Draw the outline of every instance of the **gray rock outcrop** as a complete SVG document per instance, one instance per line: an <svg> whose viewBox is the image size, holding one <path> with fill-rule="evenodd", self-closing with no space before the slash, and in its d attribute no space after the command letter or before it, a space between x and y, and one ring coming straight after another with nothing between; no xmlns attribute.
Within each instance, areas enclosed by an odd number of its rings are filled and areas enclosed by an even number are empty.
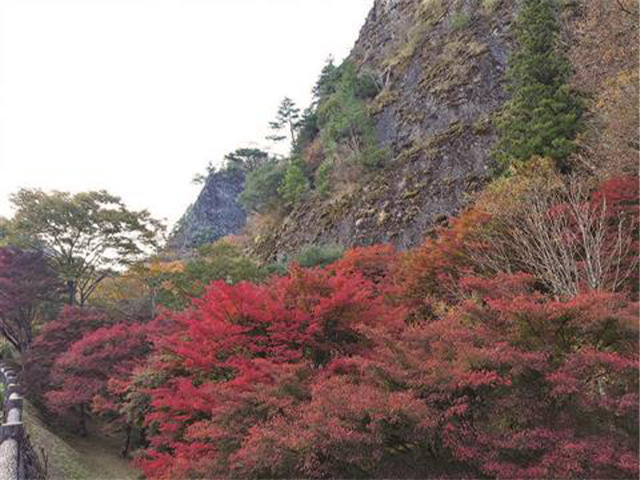
<svg viewBox="0 0 640 480"><path fill-rule="evenodd" d="M242 170L225 170L211 173L207 178L204 186L195 203L190 207L177 224L168 241L168 246L179 251L184 251L204 244L210 243L227 235L240 233L246 222L246 212L238 201L238 195L244 190L245 174Z"/></svg>

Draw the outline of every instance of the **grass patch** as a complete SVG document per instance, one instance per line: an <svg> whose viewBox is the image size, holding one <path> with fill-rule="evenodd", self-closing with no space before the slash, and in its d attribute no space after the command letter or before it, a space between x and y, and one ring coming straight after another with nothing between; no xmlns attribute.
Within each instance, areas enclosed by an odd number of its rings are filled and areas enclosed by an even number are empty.
<svg viewBox="0 0 640 480"><path fill-rule="evenodd" d="M455 12L451 20L451 28L456 31L468 27L471 21L471 16L469 13L462 11Z"/></svg>
<svg viewBox="0 0 640 480"><path fill-rule="evenodd" d="M106 438L91 436L84 438L73 437L59 434L58 429L47 424L41 416L37 409L25 400L24 404L24 423L33 447L41 462L47 469L47 478L71 480L92 480L96 479L109 480L133 480L139 478L140 474L124 459L119 457L117 441L112 438Z"/></svg>
<svg viewBox="0 0 640 480"><path fill-rule="evenodd" d="M43 466L46 464L48 478L76 480L77 479L90 479L89 471L83 465L81 454L54 432L40 417L36 409L29 402L24 402L24 423L32 444ZM43 457L43 452L46 459L46 462Z"/></svg>

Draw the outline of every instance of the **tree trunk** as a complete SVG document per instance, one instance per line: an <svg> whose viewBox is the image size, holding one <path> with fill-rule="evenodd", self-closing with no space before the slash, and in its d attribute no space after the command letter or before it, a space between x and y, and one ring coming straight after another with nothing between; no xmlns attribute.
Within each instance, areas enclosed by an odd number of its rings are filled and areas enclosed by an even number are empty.
<svg viewBox="0 0 640 480"><path fill-rule="evenodd" d="M83 403L80 407L80 421L79 425L80 433L79 431L80 436L85 437L87 436L86 417L86 411L85 406Z"/></svg>
<svg viewBox="0 0 640 480"><path fill-rule="evenodd" d="M130 446L130 442L131 438L132 428L131 424L127 424L126 430L126 434L125 443L122 449L121 450L120 454L123 458L127 457Z"/></svg>
<svg viewBox="0 0 640 480"><path fill-rule="evenodd" d="M75 305L76 289L76 285L74 281L72 280L67 280L66 284L67 290L67 304L71 306Z"/></svg>

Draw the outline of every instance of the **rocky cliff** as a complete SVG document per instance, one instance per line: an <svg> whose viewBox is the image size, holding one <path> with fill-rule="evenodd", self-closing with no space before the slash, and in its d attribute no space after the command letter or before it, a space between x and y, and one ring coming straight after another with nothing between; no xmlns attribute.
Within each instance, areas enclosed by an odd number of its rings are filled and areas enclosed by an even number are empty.
<svg viewBox="0 0 640 480"><path fill-rule="evenodd" d="M195 203L191 205L177 224L168 241L168 247L182 251L196 247L203 244L209 243L227 235L240 233L246 222L246 213L237 200L238 195L244 190L245 174L242 170L225 170L211 173L207 178L204 186Z"/></svg>
<svg viewBox="0 0 640 480"><path fill-rule="evenodd" d="M312 198L298 205L272 234L260 238L255 250L265 259L273 259L311 243L340 243L347 246L390 242L400 248L410 247L421 241L429 231L462 208L472 192L482 187L493 167L490 152L495 139L492 118L506 100L503 78L510 46L510 25L516 10L515 2L494 0L376 0L350 56L361 72L370 72L383 87L369 107L374 118L379 145L390 150L392 159L383 170L367 174L352 191L334 195L329 200Z"/></svg>
<svg viewBox="0 0 640 480"><path fill-rule="evenodd" d="M266 261L281 259L308 244L338 243L345 246L391 243L402 249L416 245L435 227L457 212L467 203L470 194L487 182L492 167L491 150L496 137L492 120L505 101L504 74L511 44L510 27L518 2L502 0L376 0L349 58L359 71L375 78L381 90L368 106L380 148L388 150L390 159L382 170L366 172L347 191L333 192L329 198L311 194L267 232L260 232L252 243L254 252ZM243 179L226 173L211 174L198 199L181 221L169 244L182 250L241 231L247 216L235 199L242 190Z"/></svg>

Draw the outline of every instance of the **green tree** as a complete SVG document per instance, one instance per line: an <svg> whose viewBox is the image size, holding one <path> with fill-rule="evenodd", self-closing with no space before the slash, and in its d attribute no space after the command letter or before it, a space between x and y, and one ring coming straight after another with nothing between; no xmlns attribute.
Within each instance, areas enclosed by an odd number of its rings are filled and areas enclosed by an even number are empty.
<svg viewBox="0 0 640 480"><path fill-rule="evenodd" d="M316 138L319 133L317 111L312 107L308 107L303 113L298 125L298 130L295 143L293 146L293 153L298 155L302 154L305 148Z"/></svg>
<svg viewBox="0 0 640 480"><path fill-rule="evenodd" d="M285 97L282 101L278 109L275 120L269 123L270 128L275 132L273 135L266 137L270 140L277 142L285 140L290 135L291 145L295 144L297 130L299 126L300 110L296 105L294 101L287 97ZM286 134L282 134L283 130Z"/></svg>
<svg viewBox="0 0 640 480"><path fill-rule="evenodd" d="M278 188L284 178L285 169L283 165L275 159L272 159L257 169L248 173L245 182L245 188L238 198L239 201L243 206L247 210L261 213L275 207L280 200Z"/></svg>
<svg viewBox="0 0 640 480"><path fill-rule="evenodd" d="M517 46L510 59L507 75L510 98L498 123L500 137L496 152L500 167L504 169L515 163L526 161L535 155L553 158L560 168L566 168L564 162L575 147L574 139L578 130L581 113L580 102L571 92L567 83L571 72L569 62L558 48L559 23L556 17L555 6L553 0L524 0L516 20L515 31Z"/></svg>
<svg viewBox="0 0 640 480"><path fill-rule="evenodd" d="M263 280L266 276L266 271L252 258L244 254L240 247L231 244L223 239L213 243L200 247L192 258L187 261L182 268L172 269L170 263L164 274L152 276L147 274L148 282L155 282L152 286L157 288L157 300L159 304L171 309L182 309L188 306L193 298L201 296L210 282L217 280L223 280L230 284L246 281L257 283Z"/></svg>
<svg viewBox="0 0 640 480"><path fill-rule="evenodd" d="M288 207L291 207L296 204L309 189L309 183L300 161L295 160L291 162L286 169L282 182L278 188L278 192Z"/></svg>
<svg viewBox="0 0 640 480"><path fill-rule="evenodd" d="M331 175L333 169L333 165L329 162L325 160L318 168L315 173L315 189L322 195L328 195L331 191L332 187L331 180L332 180Z"/></svg>
<svg viewBox="0 0 640 480"><path fill-rule="evenodd" d="M103 191L94 191L72 194L65 192L46 193L37 189L22 189L10 198L17 211L9 227L16 243L39 249L46 255L65 283L68 303L83 305L104 279L139 260L157 246L163 226L146 211L129 211L120 198Z"/></svg>
<svg viewBox="0 0 640 480"><path fill-rule="evenodd" d="M255 148L240 148L225 155L224 159L225 163L225 168L230 169L239 169L248 172L256 170L265 164L269 161L269 154L262 150Z"/></svg>
<svg viewBox="0 0 640 480"><path fill-rule="evenodd" d="M326 62L317 81L312 93L316 102L320 102L336 92L339 85L341 74L341 69L335 65L333 57L329 57Z"/></svg>
<svg viewBox="0 0 640 480"><path fill-rule="evenodd" d="M339 147L346 148L352 157L366 166L373 167L380 167L384 161L386 153L378 149L376 136L373 121L367 109L366 99L370 98L377 87L370 75L359 77L354 65L347 62L340 67L341 74L337 89L333 94L322 102L318 107L318 123L321 128L323 141L328 151L335 151Z"/></svg>

